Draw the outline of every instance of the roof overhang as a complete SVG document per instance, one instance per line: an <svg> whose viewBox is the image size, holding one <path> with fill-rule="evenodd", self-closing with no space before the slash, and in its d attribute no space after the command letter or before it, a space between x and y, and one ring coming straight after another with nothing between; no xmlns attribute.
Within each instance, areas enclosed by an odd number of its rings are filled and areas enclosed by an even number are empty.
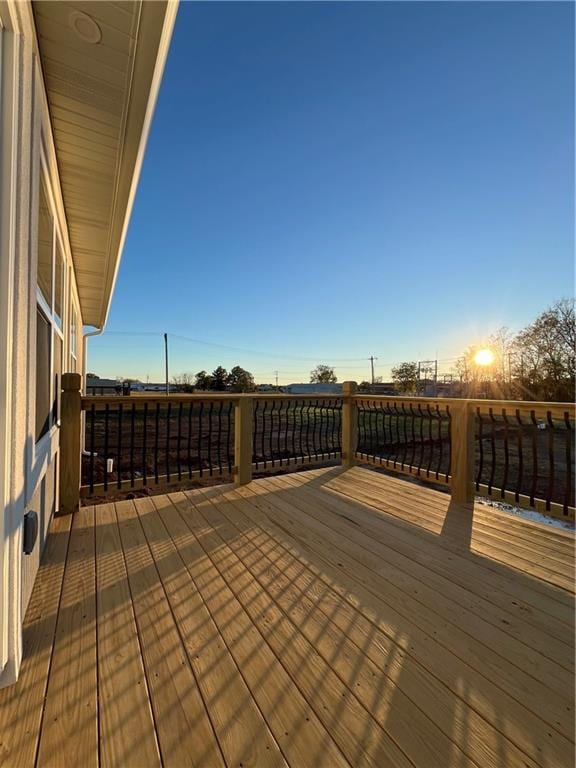
<svg viewBox="0 0 576 768"><path fill-rule="evenodd" d="M141 1L113 3L100 0L76 2L44 0L32 4L65 211L83 321L85 325L103 328L107 318L151 123L177 11L176 0Z"/></svg>

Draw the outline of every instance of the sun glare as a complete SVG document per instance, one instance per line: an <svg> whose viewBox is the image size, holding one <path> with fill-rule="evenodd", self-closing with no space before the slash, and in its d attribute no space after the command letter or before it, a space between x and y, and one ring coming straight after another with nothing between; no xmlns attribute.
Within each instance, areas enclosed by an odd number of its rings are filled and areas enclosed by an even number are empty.
<svg viewBox="0 0 576 768"><path fill-rule="evenodd" d="M475 354L474 359L475 363L480 366L487 366L493 363L494 359L494 353L489 349L481 349Z"/></svg>

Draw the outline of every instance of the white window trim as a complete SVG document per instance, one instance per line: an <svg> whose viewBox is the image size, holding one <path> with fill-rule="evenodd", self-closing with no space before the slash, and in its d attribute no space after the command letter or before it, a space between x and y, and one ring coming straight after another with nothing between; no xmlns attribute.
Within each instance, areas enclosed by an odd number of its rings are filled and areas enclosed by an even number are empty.
<svg viewBox="0 0 576 768"><path fill-rule="evenodd" d="M6 164L0 183L0 247L3 257L0 261L0 326L4 331L0 337L0 403L4 403L3 427L0 431L0 524L0 674L4 669L8 660L9 636L9 616L11 609L9 599L9 586L10 582L9 565L10 560L6 535L6 525L10 531L10 522L13 514L10 483L11 473L10 463L12 396L11 378L12 358L14 282L14 240L11 235L14 230L15 207L13 203L15 194L15 168L17 139L13 109L6 109L5 98L8 78L14 75L11 67L3 68L5 54L4 39L5 31L0 17L0 147L1 169Z"/></svg>
<svg viewBox="0 0 576 768"><path fill-rule="evenodd" d="M46 193L48 207L52 220L52 273L50 307L36 281L36 304L47 318L51 331L49 378L50 382L49 403L54 403L54 361L55 335L59 337L62 343L61 363L63 372L67 370L66 339L69 335L66 330L68 295L71 288L68 277L69 267L73 267L70 255L64 247L61 234L57 208L50 179L50 175L42 139L41 141L40 160L39 189L43 187ZM59 419L54 420L51 406L49 413L49 426L47 431L38 439L33 442L31 460L29 489L33 493L40 478L54 458L57 448L54 437L60 425ZM63 261L63 275L61 317L62 327L58 326L55 309L57 248L59 246ZM37 247L38 232L36 232L33 247ZM33 427L35 431L36 415L34 411Z"/></svg>

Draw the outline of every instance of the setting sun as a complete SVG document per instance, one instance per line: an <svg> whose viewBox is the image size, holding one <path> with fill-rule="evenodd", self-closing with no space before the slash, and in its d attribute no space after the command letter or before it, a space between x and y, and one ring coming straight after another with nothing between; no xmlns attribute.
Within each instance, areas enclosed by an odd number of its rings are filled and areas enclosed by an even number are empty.
<svg viewBox="0 0 576 768"><path fill-rule="evenodd" d="M493 363L494 359L494 353L489 349L481 349L474 355L474 360L477 365L483 366L487 366Z"/></svg>

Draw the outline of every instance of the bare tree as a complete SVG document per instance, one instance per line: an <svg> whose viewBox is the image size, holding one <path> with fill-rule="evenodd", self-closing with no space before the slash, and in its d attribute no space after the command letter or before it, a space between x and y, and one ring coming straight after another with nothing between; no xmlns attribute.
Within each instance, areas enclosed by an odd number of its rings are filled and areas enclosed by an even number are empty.
<svg viewBox="0 0 576 768"><path fill-rule="evenodd" d="M173 376L172 380L173 384L177 387L179 391L184 392L194 392L194 376L190 373L181 373Z"/></svg>
<svg viewBox="0 0 576 768"><path fill-rule="evenodd" d="M576 336L574 302L570 299L562 299L537 317L535 321L519 333L515 340L516 377L525 396L534 399L565 401L574 401L574 381L576 373Z"/></svg>

